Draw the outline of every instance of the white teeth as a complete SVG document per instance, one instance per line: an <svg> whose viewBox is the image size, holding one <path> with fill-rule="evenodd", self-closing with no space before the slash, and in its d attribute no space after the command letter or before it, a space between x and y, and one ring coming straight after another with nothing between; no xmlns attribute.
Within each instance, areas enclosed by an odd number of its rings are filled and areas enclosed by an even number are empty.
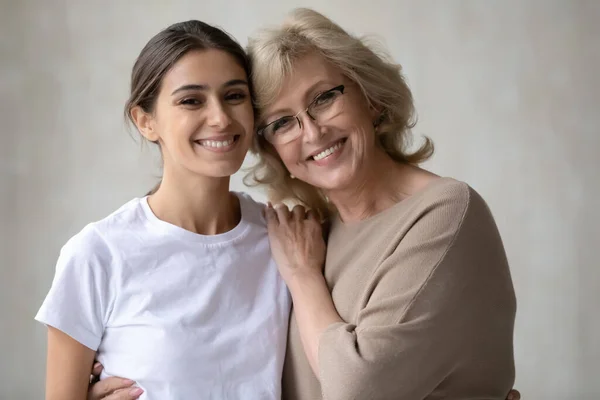
<svg viewBox="0 0 600 400"><path fill-rule="evenodd" d="M209 147L216 148L226 147L234 143L234 139L231 139L226 141L222 141L206 140L198 141L198 143L205 147Z"/></svg>
<svg viewBox="0 0 600 400"><path fill-rule="evenodd" d="M320 160L332 154L337 150L342 147L343 143L342 142L338 142L338 143L331 147L314 156L314 160Z"/></svg>

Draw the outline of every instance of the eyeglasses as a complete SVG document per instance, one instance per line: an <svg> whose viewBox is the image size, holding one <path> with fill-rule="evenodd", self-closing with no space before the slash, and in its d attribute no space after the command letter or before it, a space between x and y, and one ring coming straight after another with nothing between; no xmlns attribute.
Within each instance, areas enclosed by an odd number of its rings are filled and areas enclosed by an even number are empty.
<svg viewBox="0 0 600 400"><path fill-rule="evenodd" d="M293 116L285 116L269 123L258 130L258 134L262 135L266 140L273 144L284 144L294 140L300 136L302 131L302 122L298 116L305 111L310 118L320 124L325 123L337 116L343 111L343 101L342 96L344 92L344 85L339 85L318 95L309 105L306 109L299 112Z"/></svg>

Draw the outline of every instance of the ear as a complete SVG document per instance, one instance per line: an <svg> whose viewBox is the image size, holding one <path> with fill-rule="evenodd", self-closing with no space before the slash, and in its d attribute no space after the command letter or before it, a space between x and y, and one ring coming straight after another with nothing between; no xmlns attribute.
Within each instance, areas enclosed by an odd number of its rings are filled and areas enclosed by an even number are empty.
<svg viewBox="0 0 600 400"><path fill-rule="evenodd" d="M370 115L373 122L373 126L377 127L382 121L383 116L384 112L384 109L380 106L371 105L369 108Z"/></svg>
<svg viewBox="0 0 600 400"><path fill-rule="evenodd" d="M130 113L133 120L137 128L143 137L152 142L156 142L159 140L159 136L155 129L155 125L153 116L145 111L139 106L136 106L131 109Z"/></svg>

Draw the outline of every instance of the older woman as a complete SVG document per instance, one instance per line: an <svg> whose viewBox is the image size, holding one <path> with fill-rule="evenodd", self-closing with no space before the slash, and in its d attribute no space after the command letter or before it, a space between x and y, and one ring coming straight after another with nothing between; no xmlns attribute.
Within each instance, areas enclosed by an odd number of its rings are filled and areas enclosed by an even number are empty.
<svg viewBox="0 0 600 400"><path fill-rule="evenodd" d="M432 154L432 143L428 140L415 151L409 151L410 133L414 118L413 99L398 66L380 55L322 15L310 10L296 10L278 29L265 30L250 42L249 53L252 58L258 108L259 136L255 149L260 161L254 173L258 181L269 185L274 200L288 200L308 207L296 206L290 214L287 207L269 207L267 214L272 251L292 295L294 307L283 379L284 399L504 399L514 383L513 335L516 301L504 247L493 218L484 200L469 185L453 179L440 177L417 166ZM327 252L320 230L319 217L330 221Z"/></svg>
<svg viewBox="0 0 600 400"><path fill-rule="evenodd" d="M285 206L266 209L273 255L290 290L294 303L283 375L283 399L295 400L340 399L500 399L519 399L519 392L509 391L514 381L513 336L515 297L504 249L491 213L480 196L466 184L450 178L442 178L417 166L434 152L429 139L416 151L409 151L414 112L412 96L396 64L378 54L325 17L313 11L300 8L276 29L265 30L249 42L258 110L258 136L253 149L259 161L250 179L269 186L273 201L299 204L290 213ZM89 398L111 400L137 398L124 389L131 384L114 377L92 386ZM324 220L329 228L326 253L321 227Z"/></svg>

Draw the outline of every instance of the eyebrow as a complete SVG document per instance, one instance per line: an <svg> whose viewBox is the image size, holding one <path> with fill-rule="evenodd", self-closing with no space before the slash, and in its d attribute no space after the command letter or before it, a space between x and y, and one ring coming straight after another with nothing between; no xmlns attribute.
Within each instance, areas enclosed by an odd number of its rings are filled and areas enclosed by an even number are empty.
<svg viewBox="0 0 600 400"><path fill-rule="evenodd" d="M318 86L329 82L325 79L321 79L309 87L306 91L304 95L306 101L310 104L320 93L328 90L328 89L321 91L314 91ZM291 113L282 116L281 118L288 116L290 116L294 113L292 109L286 108L280 108L275 110L274 110L266 116L268 118L263 118L266 120L270 118L274 115L286 113ZM271 122L273 122L280 118L278 118ZM308 95L311 94L311 96Z"/></svg>
<svg viewBox="0 0 600 400"><path fill-rule="evenodd" d="M184 85L178 88L171 93L172 96L180 92L193 90L202 91L208 90L210 87L209 85L193 84L187 84L189 85ZM248 86L248 81L241 79L234 79L227 82L222 86L226 88L232 86L243 85Z"/></svg>

